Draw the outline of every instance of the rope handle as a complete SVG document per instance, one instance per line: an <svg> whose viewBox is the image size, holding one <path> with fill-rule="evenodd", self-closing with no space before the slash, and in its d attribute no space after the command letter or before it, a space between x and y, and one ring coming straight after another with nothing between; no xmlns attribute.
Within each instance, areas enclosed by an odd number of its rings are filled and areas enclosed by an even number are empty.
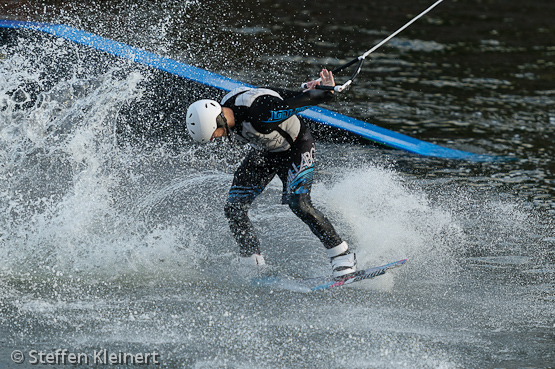
<svg viewBox="0 0 555 369"><path fill-rule="evenodd" d="M444 0L438 0L422 12L413 18L408 22L400 28L366 52L360 56L339 67L335 68L332 72L334 74L341 71L346 68L354 64L358 61L359 63L354 73L348 81L342 85L333 87L331 86L326 86L331 88L323 88L324 86L315 86L319 89L332 90L339 92L341 92L347 88L353 81L359 73L361 69L364 59L370 54L401 32L430 11L442 2ZM304 89L307 89L307 84L304 83L300 86ZM321 79L316 80L321 82Z"/></svg>

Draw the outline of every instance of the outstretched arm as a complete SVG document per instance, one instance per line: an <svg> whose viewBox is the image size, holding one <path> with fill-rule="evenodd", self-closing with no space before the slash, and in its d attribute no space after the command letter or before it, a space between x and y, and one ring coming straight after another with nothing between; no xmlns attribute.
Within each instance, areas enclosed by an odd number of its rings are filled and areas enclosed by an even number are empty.
<svg viewBox="0 0 555 369"><path fill-rule="evenodd" d="M320 72L320 80L314 80L307 83L307 88L300 94L294 97L285 99L286 102L294 109L305 106L310 106L315 105L329 101L333 98L333 90L320 90L315 88L319 85L330 86L335 86L334 78L332 72L325 69Z"/></svg>
<svg viewBox="0 0 555 369"><path fill-rule="evenodd" d="M251 107L250 112L251 116L255 117L255 121L251 122L260 133L267 133L275 129L279 124L293 115L303 111L315 105L329 101L333 98L333 91L327 90L316 89L316 86L320 83L327 86L335 86L335 84L332 72L323 69L320 74L322 81L310 81L307 89L302 92L298 92L274 88L270 88L279 93L283 100L273 96L264 96L258 99L255 104Z"/></svg>
<svg viewBox="0 0 555 369"><path fill-rule="evenodd" d="M307 87L304 91L301 92L272 87L266 87L279 93L284 100L290 107L294 109L302 107L315 105L329 101L333 98L333 90L319 90L315 88L319 85L335 86L334 78L332 72L324 68L320 73L321 79L311 81L306 83Z"/></svg>

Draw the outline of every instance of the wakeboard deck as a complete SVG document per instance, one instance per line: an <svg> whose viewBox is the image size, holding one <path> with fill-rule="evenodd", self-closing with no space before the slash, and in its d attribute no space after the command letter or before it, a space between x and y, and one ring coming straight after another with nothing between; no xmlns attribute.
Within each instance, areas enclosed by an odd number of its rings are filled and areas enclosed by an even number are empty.
<svg viewBox="0 0 555 369"><path fill-rule="evenodd" d="M325 277L309 278L301 280L285 279L278 276L272 276L258 277L251 279L251 283L255 285L261 286L281 288L301 292L311 292L329 289L342 286L372 278L385 274L387 270L395 268L404 265L408 259L403 259L398 261L380 266L368 268L357 272L342 279L335 280L330 276Z"/></svg>

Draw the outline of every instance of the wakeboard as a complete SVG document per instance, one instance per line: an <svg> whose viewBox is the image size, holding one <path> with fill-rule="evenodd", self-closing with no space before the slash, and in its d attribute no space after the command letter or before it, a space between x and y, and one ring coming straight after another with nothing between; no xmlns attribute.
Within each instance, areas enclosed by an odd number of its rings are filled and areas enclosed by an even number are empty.
<svg viewBox="0 0 555 369"><path fill-rule="evenodd" d="M300 280L285 279L278 276L268 276L258 277L251 279L251 283L255 285L281 288L303 292L310 292L324 290L343 286L369 279L385 274L387 270L395 268L404 265L408 259L403 259L398 261L376 267L372 267L362 270L356 272L343 278L335 279L330 276L304 279Z"/></svg>

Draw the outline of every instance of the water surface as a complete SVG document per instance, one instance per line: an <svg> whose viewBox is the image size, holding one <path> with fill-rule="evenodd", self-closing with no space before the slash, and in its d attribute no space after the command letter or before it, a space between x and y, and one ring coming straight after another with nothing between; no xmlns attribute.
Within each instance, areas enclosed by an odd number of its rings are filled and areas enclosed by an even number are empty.
<svg viewBox="0 0 555 369"><path fill-rule="evenodd" d="M427 141L472 152L514 157L513 162L475 163L426 158L362 142L342 133L318 129L317 170L312 198L356 250L360 265L374 265L408 257L409 263L391 274L338 291L310 294L253 287L234 265L236 249L222 211L231 178L246 149L221 143L199 148L190 142L179 125L187 102L216 91L195 89L149 69L91 52L63 41L20 37L1 47L0 76L0 251L3 262L0 268L1 368L38 367L29 363L30 350L53 352L60 349L91 354L96 350L160 353L161 368L555 368L555 262L553 141L555 122L553 1L521 1L446 1L370 57L353 87L326 108ZM371 1L354 3L259 1L89 1L77 3L9 1L0 6L1 18L66 24L250 83L296 88L324 67L334 68L362 54L431 4L423 1ZM280 201L281 184L275 180L253 206L251 215L259 232L267 262L283 275L302 279L329 272L322 246ZM13 350L23 350L27 361L16 366L9 357ZM349 73L336 76L341 83Z"/></svg>

